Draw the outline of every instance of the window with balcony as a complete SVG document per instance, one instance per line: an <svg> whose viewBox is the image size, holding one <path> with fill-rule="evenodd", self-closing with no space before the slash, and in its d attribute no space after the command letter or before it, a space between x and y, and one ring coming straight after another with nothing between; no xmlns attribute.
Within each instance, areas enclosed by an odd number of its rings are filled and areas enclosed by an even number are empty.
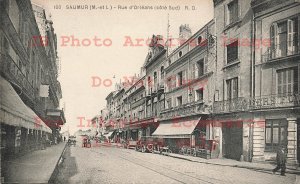
<svg viewBox="0 0 300 184"><path fill-rule="evenodd" d="M182 104L182 96L178 96L180 97L177 97L177 106L181 106Z"/></svg>
<svg viewBox="0 0 300 184"><path fill-rule="evenodd" d="M179 72L177 75L178 82L178 86L184 85L183 84L183 72Z"/></svg>
<svg viewBox="0 0 300 184"><path fill-rule="evenodd" d="M202 60L198 61L196 65L197 65L197 77L202 77L200 76L204 75L204 59L200 59Z"/></svg>
<svg viewBox="0 0 300 184"><path fill-rule="evenodd" d="M147 80L148 84L148 94L151 94L152 92L152 81L150 76L149 75Z"/></svg>
<svg viewBox="0 0 300 184"><path fill-rule="evenodd" d="M227 7L227 25L229 25L238 21L239 15L238 4L238 0L234 0L228 4Z"/></svg>
<svg viewBox="0 0 300 184"><path fill-rule="evenodd" d="M164 77L164 66L161 66L160 73L161 71L161 79L165 78Z"/></svg>
<svg viewBox="0 0 300 184"><path fill-rule="evenodd" d="M271 48L269 51L269 59L272 59L282 57L289 55L292 55L298 53L298 48L299 44L298 40L299 36L298 21L298 17L297 17L279 22L274 23L271 27L270 33L271 43Z"/></svg>
<svg viewBox="0 0 300 184"><path fill-rule="evenodd" d="M172 105L171 101L172 103L171 99L168 99L166 102L167 107L169 110L172 106Z"/></svg>
<svg viewBox="0 0 300 184"><path fill-rule="evenodd" d="M200 45L202 41L202 36L199 36L197 39L197 44Z"/></svg>
<svg viewBox="0 0 300 184"><path fill-rule="evenodd" d="M195 91L195 97L196 99L194 100L198 101L202 101L203 99L203 89L199 89Z"/></svg>
<svg viewBox="0 0 300 184"><path fill-rule="evenodd" d="M234 62L237 60L238 60L238 40L235 41L231 43L226 46L227 52L227 64Z"/></svg>
<svg viewBox="0 0 300 184"><path fill-rule="evenodd" d="M157 116L158 111L158 107L157 102L154 102L153 105L153 111L151 112L155 113L152 115Z"/></svg>
<svg viewBox="0 0 300 184"><path fill-rule="evenodd" d="M299 93L298 92L298 68L296 67L292 67L294 68L290 68L279 70L277 72L277 91L278 95L295 94Z"/></svg>
<svg viewBox="0 0 300 184"><path fill-rule="evenodd" d="M277 119L275 120L266 120L265 131L265 143L266 145L265 150L268 151L276 151L279 145L286 145L287 143L287 121L284 119Z"/></svg>
<svg viewBox="0 0 300 184"><path fill-rule="evenodd" d="M157 81L158 83L157 78L157 72L154 72L153 77L154 75L154 91L156 91L157 85Z"/></svg>
<svg viewBox="0 0 300 184"><path fill-rule="evenodd" d="M238 79L237 77L235 78L231 78L233 79L226 80L227 92L227 99L229 100L234 99L238 97Z"/></svg>

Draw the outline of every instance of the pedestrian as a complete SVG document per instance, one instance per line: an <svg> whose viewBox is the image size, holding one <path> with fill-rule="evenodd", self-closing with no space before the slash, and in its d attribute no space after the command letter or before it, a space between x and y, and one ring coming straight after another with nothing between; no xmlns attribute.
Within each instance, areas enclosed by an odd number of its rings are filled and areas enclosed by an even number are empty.
<svg viewBox="0 0 300 184"><path fill-rule="evenodd" d="M47 143L45 135L43 135L42 140L42 150L46 149L46 141Z"/></svg>
<svg viewBox="0 0 300 184"><path fill-rule="evenodd" d="M281 175L284 176L285 176L286 168L286 159L287 153L286 148L282 145L278 147L276 158L277 165L276 168L273 169L273 174L279 170L281 170Z"/></svg>
<svg viewBox="0 0 300 184"><path fill-rule="evenodd" d="M66 141L66 137L64 137L64 143Z"/></svg>

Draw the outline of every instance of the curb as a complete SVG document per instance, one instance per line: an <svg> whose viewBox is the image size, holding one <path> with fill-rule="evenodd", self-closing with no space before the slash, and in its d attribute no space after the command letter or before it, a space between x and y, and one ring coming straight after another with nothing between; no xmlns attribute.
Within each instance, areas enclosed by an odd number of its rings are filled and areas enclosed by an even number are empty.
<svg viewBox="0 0 300 184"><path fill-rule="evenodd" d="M67 143L66 143L60 156L51 175L51 176L48 181L48 183L54 183L55 180L58 173L58 169L59 165L63 162L63 157L62 157L65 152L65 151L67 147Z"/></svg>
<svg viewBox="0 0 300 184"><path fill-rule="evenodd" d="M239 165L234 165L222 164L206 162L193 160L188 158L185 158L174 155L167 155L171 157L180 159L185 160L192 162L200 163L205 164L221 166L231 167L242 168L258 171L260 170L264 171L268 171L272 172L273 171L272 169L268 169L259 167L243 166ZM300 175L300 171L296 170L286 170L286 173L293 174L295 174Z"/></svg>

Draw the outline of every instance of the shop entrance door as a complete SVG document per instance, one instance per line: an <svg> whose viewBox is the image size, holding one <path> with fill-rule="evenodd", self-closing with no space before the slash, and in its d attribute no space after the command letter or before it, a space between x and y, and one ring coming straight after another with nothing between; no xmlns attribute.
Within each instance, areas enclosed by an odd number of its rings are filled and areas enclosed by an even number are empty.
<svg viewBox="0 0 300 184"><path fill-rule="evenodd" d="M243 141L242 143L243 138L242 136L243 132L241 127L229 127L223 124L222 129L223 140L222 141L222 151L223 157L238 160L240 160L241 154L242 156L243 151L242 146L243 148Z"/></svg>

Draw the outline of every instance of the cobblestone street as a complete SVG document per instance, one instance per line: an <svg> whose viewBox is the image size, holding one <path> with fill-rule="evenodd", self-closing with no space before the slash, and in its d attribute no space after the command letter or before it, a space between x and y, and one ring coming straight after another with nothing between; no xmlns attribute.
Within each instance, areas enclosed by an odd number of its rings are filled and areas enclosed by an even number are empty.
<svg viewBox="0 0 300 184"><path fill-rule="evenodd" d="M278 174L274 175L270 172L261 172L238 168L211 165L195 163L188 161L150 153L143 153L132 150L109 147L103 147L82 148L77 146L68 148L67 149L64 156L65 158L64 162L60 167L60 171L56 182L59 183L234 183L238 184L243 183L295 183L296 179L296 175L288 174L285 177Z"/></svg>

